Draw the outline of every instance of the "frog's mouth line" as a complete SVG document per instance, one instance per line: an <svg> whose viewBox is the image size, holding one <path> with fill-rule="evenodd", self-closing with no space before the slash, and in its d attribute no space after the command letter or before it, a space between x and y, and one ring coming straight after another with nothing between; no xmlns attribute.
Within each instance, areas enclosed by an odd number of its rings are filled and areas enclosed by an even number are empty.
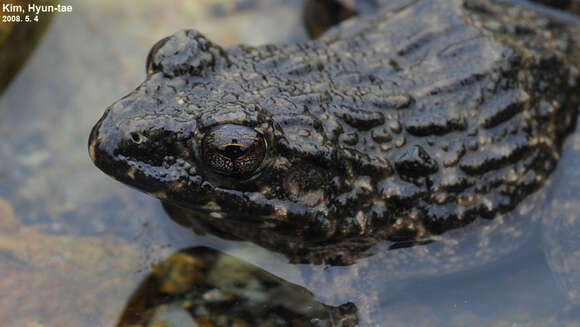
<svg viewBox="0 0 580 327"><path fill-rule="evenodd" d="M210 184L200 175L190 175L184 170L176 172L172 167L167 168L145 164L119 155L118 159L111 159L116 167L123 166L126 173L118 175L118 180L130 186L146 192L148 194L164 202L170 203L200 215L208 216L215 219L226 219L236 221L249 221L262 222L266 221L279 222L288 221L290 216L295 216L296 222L301 221L306 224L311 220L308 207L288 202L257 197L257 193L253 193L255 197L244 192L216 187ZM159 175L174 176L187 176L187 181L182 181L168 177L159 179ZM107 171L105 167L100 167L103 171ZM191 194L198 195L195 199ZM147 172L157 172L151 175ZM297 219L300 215L303 219Z"/></svg>

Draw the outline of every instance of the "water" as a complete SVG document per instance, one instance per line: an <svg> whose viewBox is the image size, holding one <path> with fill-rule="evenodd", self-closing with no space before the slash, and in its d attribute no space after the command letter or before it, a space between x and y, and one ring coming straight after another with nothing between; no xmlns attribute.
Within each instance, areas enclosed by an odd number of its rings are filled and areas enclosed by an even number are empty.
<svg viewBox="0 0 580 327"><path fill-rule="evenodd" d="M0 98L0 255L0 293L11 295L0 298L0 320L3 326L53 325L72 326L112 326L166 318L183 326L195 326L187 310L193 311L199 325L209 316L233 316L243 322L258 318L268 321L318 319L320 326L341 318L348 320L355 305L361 325L423 326L580 326L574 302L580 283L580 266L577 253L580 243L576 199L580 198L580 178L576 172L580 158L580 132L568 139L551 185L542 191L542 205L533 212L537 220L524 241L486 264L467 260L465 270L430 273L412 273L412 269L389 268L375 256L350 267L314 267L288 264L283 256L244 242L226 241L209 235L196 236L169 220L159 202L110 179L91 165L85 146L89 130L108 105L130 91L144 79L146 53L157 40L185 27L195 27L219 45L258 44L283 41L294 42L306 38L299 26L299 1L236 1L214 0L194 1L109 1L71 1L72 14L56 14L49 30L28 63ZM185 256L172 256L185 248ZM166 262L155 269L151 264Z"/></svg>

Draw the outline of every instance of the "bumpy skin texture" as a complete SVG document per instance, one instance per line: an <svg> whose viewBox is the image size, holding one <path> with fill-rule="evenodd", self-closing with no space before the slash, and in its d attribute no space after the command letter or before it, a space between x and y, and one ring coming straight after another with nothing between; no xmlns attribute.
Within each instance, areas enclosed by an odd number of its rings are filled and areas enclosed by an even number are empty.
<svg viewBox="0 0 580 327"><path fill-rule="evenodd" d="M254 47L240 46L224 50L193 30L180 31L157 44L150 53L147 80L134 91L110 106L92 131L89 143L90 156L98 167L116 179L161 199L172 214L188 213L206 226L284 253L296 261L348 264L379 240L393 241L393 247L407 246L428 241L429 237L467 224L477 218L493 218L514 208L519 202L542 185L557 163L561 141L573 124L578 104L578 49L572 38L579 28L559 24L528 11L485 0L426 0L422 1L397 1L397 5L340 25L319 39L308 43ZM221 124L238 124L257 130L267 146L265 158L251 177L226 176L213 170L202 158L203 137L214 127Z"/></svg>

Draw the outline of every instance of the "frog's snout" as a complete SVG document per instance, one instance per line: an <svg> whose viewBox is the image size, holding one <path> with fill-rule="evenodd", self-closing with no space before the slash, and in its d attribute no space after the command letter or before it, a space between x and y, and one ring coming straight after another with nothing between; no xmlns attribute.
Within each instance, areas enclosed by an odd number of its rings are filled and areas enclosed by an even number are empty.
<svg viewBox="0 0 580 327"><path fill-rule="evenodd" d="M101 142L100 138L99 137L99 130L102 124L102 117L93 127L89 135L88 143L88 147L89 155L92 161L96 162L97 158L97 154L98 148Z"/></svg>
<svg viewBox="0 0 580 327"><path fill-rule="evenodd" d="M110 121L110 109L107 109L103 115L96 124L95 124L90 133L88 143L88 149L89 155L94 164L101 170L110 175L109 167L114 163L114 157L113 159L115 148L119 141L119 131L113 127Z"/></svg>

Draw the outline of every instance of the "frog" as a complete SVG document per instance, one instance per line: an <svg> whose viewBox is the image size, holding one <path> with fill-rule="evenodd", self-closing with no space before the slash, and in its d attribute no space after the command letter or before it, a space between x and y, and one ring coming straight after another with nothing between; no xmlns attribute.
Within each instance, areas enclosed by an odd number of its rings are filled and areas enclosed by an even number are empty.
<svg viewBox="0 0 580 327"><path fill-rule="evenodd" d="M358 319L366 323L386 296L396 296L400 282L422 277L445 276L497 261L526 246L542 219L541 204L546 202L550 178L562 153L561 145L574 128L578 105L578 24L568 16L553 16L550 12L493 0L454 0L328 1L342 6L342 16L323 27L317 39L297 44L221 47L195 30L183 30L155 44L148 55L146 79L137 89L108 107L89 136L89 155L97 167L119 181L162 200L169 218L193 229L196 234L210 233L224 238L249 241L284 256L291 263L309 263L303 284L315 293L318 301L332 307L355 302ZM546 253L551 268L577 298L573 265L562 257L561 231L570 227L570 218L543 221L548 243ZM573 244L573 232L563 236Z"/></svg>
<svg viewBox="0 0 580 327"><path fill-rule="evenodd" d="M430 244L443 235L482 220L490 221L514 211L520 203L543 186L558 162L561 143L573 127L580 98L577 92L579 48L573 36L579 26L543 16L539 13L493 0L360 1L355 4L375 3L369 13L334 26L317 39L297 44L271 44L254 47L242 45L224 49L195 30L183 30L154 44L147 58L147 78L137 89L108 107L89 135L89 155L97 167L119 181L160 199L172 216L181 216L199 229L253 242L287 256L291 262L346 265L373 254L377 244L388 244L388 250Z"/></svg>

